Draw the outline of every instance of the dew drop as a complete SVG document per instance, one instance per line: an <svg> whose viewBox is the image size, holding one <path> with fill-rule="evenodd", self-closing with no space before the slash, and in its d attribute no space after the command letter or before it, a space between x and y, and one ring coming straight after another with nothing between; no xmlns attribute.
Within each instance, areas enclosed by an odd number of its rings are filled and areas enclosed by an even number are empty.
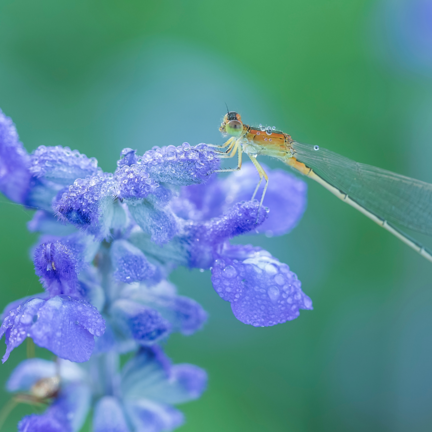
<svg viewBox="0 0 432 432"><path fill-rule="evenodd" d="M268 295L272 301L276 301L279 297L280 293L279 289L277 287L271 286L267 291Z"/></svg>
<svg viewBox="0 0 432 432"><path fill-rule="evenodd" d="M285 280L283 276L280 274L279 274L275 276L275 279L274 279L277 284L281 286L284 285Z"/></svg>
<svg viewBox="0 0 432 432"><path fill-rule="evenodd" d="M20 320L22 324L28 324L32 321L32 317L28 314L26 314L21 316Z"/></svg>
<svg viewBox="0 0 432 432"><path fill-rule="evenodd" d="M231 264L224 269L225 276L230 279L236 276L237 275L237 271Z"/></svg>
<svg viewBox="0 0 432 432"><path fill-rule="evenodd" d="M267 264L264 269L266 273L270 275L274 275L278 273L277 268L272 264Z"/></svg>
<svg viewBox="0 0 432 432"><path fill-rule="evenodd" d="M315 151L318 151L319 150L319 146L317 145L315 145L314 148Z"/></svg>

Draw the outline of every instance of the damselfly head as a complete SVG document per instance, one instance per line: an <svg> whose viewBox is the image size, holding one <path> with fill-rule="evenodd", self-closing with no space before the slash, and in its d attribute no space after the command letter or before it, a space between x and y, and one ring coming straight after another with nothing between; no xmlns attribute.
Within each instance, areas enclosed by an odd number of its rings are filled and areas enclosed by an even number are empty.
<svg viewBox="0 0 432 432"><path fill-rule="evenodd" d="M243 125L240 114L232 111L226 113L223 120L223 121L219 129L222 133L231 135L232 136L240 136L243 130Z"/></svg>

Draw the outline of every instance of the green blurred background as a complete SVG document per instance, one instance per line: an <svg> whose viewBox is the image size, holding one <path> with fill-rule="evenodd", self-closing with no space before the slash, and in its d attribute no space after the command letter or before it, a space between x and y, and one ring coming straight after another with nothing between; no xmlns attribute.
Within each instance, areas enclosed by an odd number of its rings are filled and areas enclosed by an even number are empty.
<svg viewBox="0 0 432 432"><path fill-rule="evenodd" d="M65 145L97 158L104 170L113 170L121 148L134 147L141 153L155 145L208 142L223 143L218 128L226 105L242 113L244 122L270 124L291 134L294 139L328 148L353 159L432 182L432 9L431 0L239 0L233 1L121 0L0 0L0 108L15 121L22 141L29 151L40 145ZM413 251L316 184L309 183L308 210L298 227L288 235L277 238L258 236L241 239L266 248L298 274L304 291L314 302L314 311L303 311L297 320L271 328L254 328L237 322L228 305L213 292L209 272L178 270L171 276L181 292L198 300L211 315L205 330L189 338L173 336L166 349L175 362L190 362L205 368L209 374L209 388L201 399L181 407L188 419L180 431L285 431L432 431L432 265ZM36 238L25 230L32 213L0 197L0 306L41 290L27 251ZM24 343L0 369L1 386L13 368L26 354ZM19 418L35 410L28 405L15 408L2 430L13 431ZM1 406L11 397L1 389ZM279 163L264 161L275 168Z"/></svg>

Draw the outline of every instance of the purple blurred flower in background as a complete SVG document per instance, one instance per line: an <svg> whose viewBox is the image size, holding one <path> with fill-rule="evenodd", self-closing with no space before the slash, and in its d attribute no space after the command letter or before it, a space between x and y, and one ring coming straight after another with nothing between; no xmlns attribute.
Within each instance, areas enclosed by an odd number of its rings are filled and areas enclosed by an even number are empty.
<svg viewBox="0 0 432 432"><path fill-rule="evenodd" d="M379 25L380 31L385 32L387 48L393 58L397 60L400 67L404 69L412 70L430 75L432 72L432 0L388 0L380 4Z"/></svg>
<svg viewBox="0 0 432 432"><path fill-rule="evenodd" d="M196 301L179 295L175 286L168 281L170 273L178 266L211 270L213 287L222 299L229 302L237 319L253 326L271 326L297 318L300 309L312 309L311 300L302 292L300 282L290 268L259 247L232 245L230 239L241 234L263 232L269 235L281 235L291 230L301 218L306 206L306 184L285 172L268 170L270 181L265 203L269 209L250 199L258 179L252 164L221 180L214 175L219 166L219 160L211 148L203 144L193 147L186 143L180 146L156 147L141 156L131 149L123 149L115 173L103 173L96 161L68 148L42 146L29 155L20 143L13 123L0 112L0 191L10 199L25 206L38 209L28 227L30 231L41 233L32 253L36 272L44 289L43 293L18 300L7 306L3 312L0 336L5 336L7 348L3 361L28 337L57 356L57 363L36 359L27 360L17 367L9 379L7 387L10 392L25 392L29 398L50 402L45 413L25 417L19 424L19 431L78 431L92 408L94 432L150 431L154 432L172 430L183 423L183 416L173 405L200 397L206 386L206 373L194 365L172 365L160 347L174 331L189 336L203 327L208 315ZM129 352L129 361L121 368L119 356Z"/></svg>

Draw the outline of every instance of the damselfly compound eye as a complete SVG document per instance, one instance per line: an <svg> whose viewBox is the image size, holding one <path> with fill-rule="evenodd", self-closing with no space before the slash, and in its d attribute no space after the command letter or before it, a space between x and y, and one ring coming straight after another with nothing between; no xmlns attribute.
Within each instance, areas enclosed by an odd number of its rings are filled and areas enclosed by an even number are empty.
<svg viewBox="0 0 432 432"><path fill-rule="evenodd" d="M231 122L230 120L226 126L226 132L231 135L234 136L240 136L241 132L242 134L243 127L242 123L236 120L232 120Z"/></svg>
<svg viewBox="0 0 432 432"><path fill-rule="evenodd" d="M318 151L319 150L319 146L317 145L315 145L314 148L315 151Z"/></svg>

